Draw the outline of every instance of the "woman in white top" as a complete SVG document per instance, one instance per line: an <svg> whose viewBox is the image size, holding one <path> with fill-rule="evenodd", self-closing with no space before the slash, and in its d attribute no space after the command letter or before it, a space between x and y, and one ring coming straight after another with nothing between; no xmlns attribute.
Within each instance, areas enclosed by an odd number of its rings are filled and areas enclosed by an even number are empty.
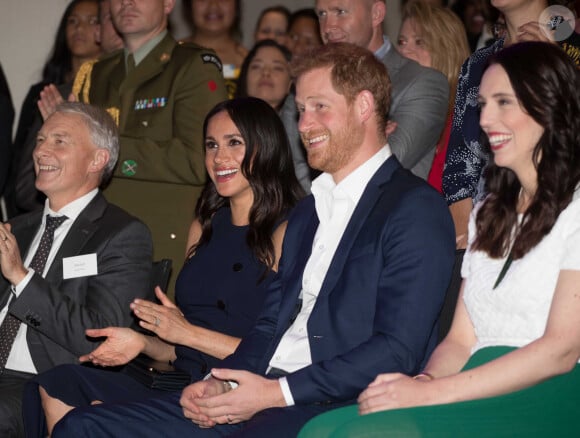
<svg viewBox="0 0 580 438"><path fill-rule="evenodd" d="M316 418L304 428L299 437L388 436L520 436L578 436L580 432L580 277L580 73L559 47L548 43L531 42L512 45L497 53L484 74L479 91L481 111L480 122L494 157L494 163L487 174L488 196L473 212L469 228L469 242L462 270L464 279L451 330L434 352L425 368L414 377L391 373L379 375L358 398L358 418L356 406L337 410Z"/></svg>

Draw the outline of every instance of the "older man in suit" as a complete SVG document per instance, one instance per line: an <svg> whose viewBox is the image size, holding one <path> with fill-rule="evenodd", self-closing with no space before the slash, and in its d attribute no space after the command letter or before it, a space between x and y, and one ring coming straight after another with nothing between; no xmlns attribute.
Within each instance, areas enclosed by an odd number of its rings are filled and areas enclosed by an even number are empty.
<svg viewBox="0 0 580 438"><path fill-rule="evenodd" d="M5 224L0 223L0 379L0 436L22 436L20 403L22 388L29 378L58 364L77 362L79 356L93 350L98 340L86 338L84 331L88 328L130 324L132 320L129 304L136 297L149 297L152 245L150 233L145 225L119 208L107 202L98 189L111 176L118 154L118 140L117 129L111 117L103 110L79 103L66 103L57 108L40 129L33 155L37 177L35 186L48 197L43 210L18 217Z"/></svg>
<svg viewBox="0 0 580 438"><path fill-rule="evenodd" d="M25 139L21 139L19 149L14 151L12 177L7 189L7 208L9 217L15 216L18 212L23 213L42 208L44 204L45 196L35 188L35 176L32 153L36 143L36 135L43 122L40 111L34 119L33 123L29 128ZM110 11L110 0L99 0L99 25L96 29L95 39L99 42L102 52L102 57L109 56L123 47L123 42L113 26ZM47 117L49 112L53 113L57 98L62 103L62 96L70 96L74 84L67 82L56 87L52 85L47 87L51 92L51 101L50 110L45 106L46 102L40 101L43 116Z"/></svg>
<svg viewBox="0 0 580 438"><path fill-rule="evenodd" d="M387 67L392 86L392 96L389 116L390 126L394 130L389 137L389 143L394 154L404 166L423 179L427 178L433 159L437 142L443 130L448 108L449 90L446 78L439 72L433 69L422 67L417 63L401 56L383 32L382 26L386 12L386 0L316 0L316 8L319 18L322 38L325 43L336 42L349 42L368 49Z"/></svg>
<svg viewBox="0 0 580 438"><path fill-rule="evenodd" d="M220 369L213 369L211 377L186 388L179 399L179 394L130 404L102 405L72 410L53 429L54 436L89 436L95 431L104 436L202 436L295 437L303 423L316 414L355 401L356 397L380 372L419 373L437 341L437 321L453 264L454 240L452 221L443 199L423 181L404 169L392 154L385 135L390 85L385 67L372 53L355 45L342 43L323 46L295 61L296 99L300 115L299 127L310 165L325 172L312 183L312 195L301 202L289 217L277 279L271 284L261 316L234 354L224 360Z"/></svg>

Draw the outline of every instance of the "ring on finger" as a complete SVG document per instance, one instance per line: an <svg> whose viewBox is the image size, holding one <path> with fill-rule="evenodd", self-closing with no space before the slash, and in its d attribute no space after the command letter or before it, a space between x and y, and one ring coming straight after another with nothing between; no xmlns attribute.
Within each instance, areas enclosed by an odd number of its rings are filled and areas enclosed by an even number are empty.
<svg viewBox="0 0 580 438"><path fill-rule="evenodd" d="M160 319L157 317L155 317L154 321L154 325L158 327L160 324Z"/></svg>
<svg viewBox="0 0 580 438"><path fill-rule="evenodd" d="M228 424L231 424L232 423L232 419L231 419L229 414L227 414L226 417Z"/></svg>

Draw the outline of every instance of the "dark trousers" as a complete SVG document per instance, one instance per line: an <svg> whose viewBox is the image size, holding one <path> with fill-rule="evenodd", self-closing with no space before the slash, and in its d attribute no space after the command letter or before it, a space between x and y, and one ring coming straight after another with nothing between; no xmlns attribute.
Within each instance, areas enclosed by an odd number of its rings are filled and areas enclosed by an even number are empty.
<svg viewBox="0 0 580 438"><path fill-rule="evenodd" d="M6 369L0 375L0 437L5 438L24 437L24 431L22 417L22 394L24 385L35 375Z"/></svg>
<svg viewBox="0 0 580 438"><path fill-rule="evenodd" d="M200 428L185 417L179 404L180 393L174 393L166 396L137 402L106 404L76 409L68 413L56 426L53 431L53 437L103 437L136 436L143 438L156 438L161 436L217 438L222 437L284 438L294 438L305 423L311 418L330 409L343 406L346 404L333 404L297 406L267 409L257 414L249 421L233 425L219 425L209 429Z"/></svg>

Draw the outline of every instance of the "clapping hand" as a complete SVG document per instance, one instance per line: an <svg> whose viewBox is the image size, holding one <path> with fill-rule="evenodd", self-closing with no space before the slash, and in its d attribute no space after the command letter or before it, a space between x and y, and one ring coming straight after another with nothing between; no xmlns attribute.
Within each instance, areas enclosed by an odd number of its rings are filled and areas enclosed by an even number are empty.
<svg viewBox="0 0 580 438"><path fill-rule="evenodd" d="M100 329L87 329L85 333L90 337L95 338L106 337L105 341L91 353L84 355L78 359L82 362L89 361L98 366L117 366L126 364L134 358L143 350L145 342L142 335L131 329L126 327L108 327Z"/></svg>
<svg viewBox="0 0 580 438"><path fill-rule="evenodd" d="M140 319L140 326L154 333L160 338L167 342L175 344L187 345L188 341L188 329L190 325L183 314L159 287L155 287L155 293L161 304L161 305L146 300L136 299L131 304L131 308L136 316Z"/></svg>
<svg viewBox="0 0 580 438"><path fill-rule="evenodd" d="M42 117L44 122L50 115L52 115L59 104L63 103L64 99L54 84L48 84L40 93L40 98L38 102L38 107L40 111ZM77 101L76 96L71 93L68 98L68 102L73 102Z"/></svg>

